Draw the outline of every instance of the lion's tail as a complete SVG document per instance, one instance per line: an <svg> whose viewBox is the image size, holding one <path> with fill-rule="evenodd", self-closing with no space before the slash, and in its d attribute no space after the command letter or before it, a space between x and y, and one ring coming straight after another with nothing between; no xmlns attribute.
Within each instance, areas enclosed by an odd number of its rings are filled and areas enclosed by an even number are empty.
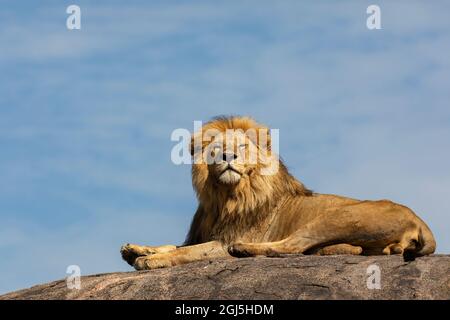
<svg viewBox="0 0 450 320"><path fill-rule="evenodd" d="M431 231L425 223L424 222L420 229L419 233L418 242L419 243L418 250L416 253L417 256L422 256L434 253L434 252L436 248L436 242L433 235Z"/></svg>

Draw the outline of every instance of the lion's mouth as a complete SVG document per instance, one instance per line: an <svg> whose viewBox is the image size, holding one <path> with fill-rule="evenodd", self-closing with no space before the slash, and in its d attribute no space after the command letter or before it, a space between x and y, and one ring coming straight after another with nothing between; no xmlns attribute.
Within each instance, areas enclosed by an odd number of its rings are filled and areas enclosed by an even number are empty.
<svg viewBox="0 0 450 320"><path fill-rule="evenodd" d="M240 175L242 175L241 172L240 172L234 168L230 165L228 165L228 167L223 170L220 174L221 175L228 171L232 171Z"/></svg>
<svg viewBox="0 0 450 320"><path fill-rule="evenodd" d="M233 185L237 184L240 180L243 174L236 169L229 165L228 165L226 169L222 171L218 177L219 181L224 184Z"/></svg>

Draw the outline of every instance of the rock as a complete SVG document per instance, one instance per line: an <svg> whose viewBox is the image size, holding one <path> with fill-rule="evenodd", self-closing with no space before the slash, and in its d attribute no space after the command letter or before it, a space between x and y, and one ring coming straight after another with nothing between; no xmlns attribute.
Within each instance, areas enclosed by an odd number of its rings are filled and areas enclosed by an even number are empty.
<svg viewBox="0 0 450 320"><path fill-rule="evenodd" d="M81 281L81 289L68 289L65 280L61 280L10 293L0 296L0 300L17 299L450 299L450 255L435 255L418 258L413 261L405 262L401 256L315 256L289 255L284 257L265 257L221 259L197 262L165 269L135 272L125 272L82 276ZM381 289L369 289L367 284L377 273L379 267Z"/></svg>

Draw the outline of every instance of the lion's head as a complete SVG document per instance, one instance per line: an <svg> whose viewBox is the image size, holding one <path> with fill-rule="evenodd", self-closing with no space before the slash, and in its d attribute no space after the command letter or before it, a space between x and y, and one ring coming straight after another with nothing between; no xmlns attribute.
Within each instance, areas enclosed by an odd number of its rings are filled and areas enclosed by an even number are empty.
<svg viewBox="0 0 450 320"><path fill-rule="evenodd" d="M249 117L218 117L203 126L200 132L195 133L192 138L191 147L191 151L194 157L194 164L193 168L194 176L207 174L211 181L218 184L232 186L236 188L248 182L251 176L256 175L264 175L275 174L278 167L278 161L271 159L277 156L271 152L271 143L269 129L257 123ZM272 169L271 173L268 169Z"/></svg>
<svg viewBox="0 0 450 320"><path fill-rule="evenodd" d="M203 213L197 223L203 225L204 229L201 238L210 238L204 234L210 232L216 237L221 238L225 237L221 228L222 224L229 225L239 221L241 227L245 227L246 221L258 219L274 205L280 197L287 195L307 195L312 194L300 182L290 175L276 153L272 151L272 144L270 130L265 126L248 117L229 116L231 117L217 117L205 124L200 131L193 134L191 144L191 151L194 162L192 168L192 182L200 203L199 207ZM199 228L192 227L191 233ZM240 229L235 227L236 232Z"/></svg>

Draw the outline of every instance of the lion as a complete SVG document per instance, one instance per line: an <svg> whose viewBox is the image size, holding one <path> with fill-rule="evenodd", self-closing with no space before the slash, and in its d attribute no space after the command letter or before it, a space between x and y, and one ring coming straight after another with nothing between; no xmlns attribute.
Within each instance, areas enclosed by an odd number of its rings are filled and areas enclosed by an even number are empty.
<svg viewBox="0 0 450 320"><path fill-rule="evenodd" d="M432 254L437 246L434 237L427 225L409 208L388 200L370 201L313 192L291 175L276 153L272 151L269 128L248 117L232 116L214 118L205 124L200 131L192 135L191 151L194 161L192 168L192 181L199 203L185 241L182 245L144 246L128 244L121 247L121 257L137 270L163 268L206 259L257 256L282 256L288 254L349 255L402 255L407 258ZM264 134L247 134L256 131Z"/></svg>

